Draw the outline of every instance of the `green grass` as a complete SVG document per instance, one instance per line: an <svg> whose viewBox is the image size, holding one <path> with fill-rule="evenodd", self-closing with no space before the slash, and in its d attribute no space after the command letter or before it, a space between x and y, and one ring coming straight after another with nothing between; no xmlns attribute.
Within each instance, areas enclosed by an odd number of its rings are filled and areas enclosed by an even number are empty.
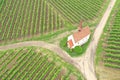
<svg viewBox="0 0 120 80"><path fill-rule="evenodd" d="M81 56L86 50L91 40L91 36L90 39L88 40L89 41L80 47L82 48L81 52L77 53L73 50L69 49L67 46L67 39L69 35L68 36L62 39L60 43L60 47L67 52L70 56L74 57Z"/></svg>
<svg viewBox="0 0 120 80"><path fill-rule="evenodd" d="M49 40L54 38L61 34L62 33L67 32L65 31L70 31L75 29L77 28L70 23L66 22L65 21L66 28L64 28L60 30L52 32L48 33L50 34L45 34L38 37L34 37L29 40L36 40L49 41Z"/></svg>

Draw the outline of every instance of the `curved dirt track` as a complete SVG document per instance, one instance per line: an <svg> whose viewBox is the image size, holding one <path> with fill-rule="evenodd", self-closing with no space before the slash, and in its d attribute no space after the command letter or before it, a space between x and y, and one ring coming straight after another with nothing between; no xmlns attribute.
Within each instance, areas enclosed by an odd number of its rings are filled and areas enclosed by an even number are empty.
<svg viewBox="0 0 120 80"><path fill-rule="evenodd" d="M22 42L8 45L2 46L0 46L0 50L4 50L13 49L21 47L34 46L36 46L48 49L56 53L60 56L66 61L70 63L73 62L72 58L64 51L59 47L56 45L51 44L43 41L25 41L27 42Z"/></svg>
<svg viewBox="0 0 120 80"><path fill-rule="evenodd" d="M114 5L116 1L117 0L111 0L111 1L105 13L98 26L97 26L93 36L93 39L88 47L87 51L86 51L85 55L82 56L77 58L73 58L68 55L68 53L67 53L60 48L59 46L55 45L42 41L29 41L17 43L4 46L0 46L0 50L4 50L17 48L21 47L30 46L36 46L46 48L56 53L67 62L71 63L72 64L79 69L87 80L97 80L95 73L94 66L94 57L96 48L100 37L102 33L103 29L105 26L105 24L107 20Z"/></svg>
<svg viewBox="0 0 120 80"><path fill-rule="evenodd" d="M58 54L56 55L58 55L64 60L67 62L68 62L78 68L79 72L80 71L80 67L78 63L74 60L73 59L72 57L67 54L69 53L67 53L60 48L59 46L52 44L42 41L25 41L27 42L22 42L8 45L2 46L0 46L0 50L5 50L18 48L23 47L31 46L35 46L45 48L50 50L56 53Z"/></svg>

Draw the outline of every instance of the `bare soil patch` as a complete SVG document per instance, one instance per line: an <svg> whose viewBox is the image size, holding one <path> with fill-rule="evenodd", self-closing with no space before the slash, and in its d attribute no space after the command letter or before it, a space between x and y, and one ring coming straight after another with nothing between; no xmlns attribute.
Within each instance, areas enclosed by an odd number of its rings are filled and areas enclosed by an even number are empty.
<svg viewBox="0 0 120 80"><path fill-rule="evenodd" d="M69 78L71 79L69 80L77 80L77 77L75 75L71 74L70 74Z"/></svg>
<svg viewBox="0 0 120 80"><path fill-rule="evenodd" d="M102 62L101 62L99 66L96 67L96 71L98 76L98 80L120 80L120 69L116 69L107 67L104 66Z"/></svg>

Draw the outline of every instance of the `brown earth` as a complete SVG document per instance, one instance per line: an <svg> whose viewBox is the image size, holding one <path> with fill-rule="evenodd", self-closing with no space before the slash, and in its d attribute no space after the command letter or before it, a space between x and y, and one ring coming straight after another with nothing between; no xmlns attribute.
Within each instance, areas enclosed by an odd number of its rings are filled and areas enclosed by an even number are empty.
<svg viewBox="0 0 120 80"><path fill-rule="evenodd" d="M102 64L104 63L98 63L101 65L96 66L96 70L98 79L101 80L120 80L120 69L117 69L106 67Z"/></svg>

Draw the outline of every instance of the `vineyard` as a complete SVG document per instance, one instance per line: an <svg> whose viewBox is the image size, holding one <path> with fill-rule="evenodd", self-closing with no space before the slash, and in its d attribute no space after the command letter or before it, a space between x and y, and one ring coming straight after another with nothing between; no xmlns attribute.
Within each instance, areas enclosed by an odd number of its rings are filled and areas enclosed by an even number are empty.
<svg viewBox="0 0 120 80"><path fill-rule="evenodd" d="M119 5L120 7L120 1L118 0L116 0L116 2L112 10L107 22L102 34L97 47L96 54L96 72L98 76L98 79L101 80L120 80L120 74L119 76L120 72L120 10Z"/></svg>
<svg viewBox="0 0 120 80"><path fill-rule="evenodd" d="M108 33L107 37L107 41L105 42L106 46L105 45L106 48L104 50L106 54L105 55L105 59L104 60L105 64L103 65L114 68L119 68L120 70L120 45L119 47L120 43L120 10L118 10L114 19L112 27L111 25L109 29L107 29Z"/></svg>
<svg viewBox="0 0 120 80"><path fill-rule="evenodd" d="M60 17L58 13L53 10L50 6L51 5L48 5L46 1L42 0L34 0L36 1L30 0L17 0L19 1L13 0L3 0L3 2L1 2L2 6L1 7L2 13L1 11L0 22L1 20L0 27L0 40L9 40L18 38L28 36L32 36L36 34L41 34L52 31L56 30L63 27L64 23L64 21L62 17Z"/></svg>
<svg viewBox="0 0 120 80"><path fill-rule="evenodd" d="M32 47L23 47L25 48L21 48L12 50L0 51L0 80L78 80L82 80L81 74L75 68L69 64L65 62L59 57L54 54L50 51L42 48Z"/></svg>
<svg viewBox="0 0 120 80"><path fill-rule="evenodd" d="M64 18L73 23L78 23L81 21L79 20L84 20L84 21L92 19L95 17L97 17L101 14L99 12L102 8L102 6L105 0L56 0L58 1L52 0L47 0L57 11L58 9L58 12L62 14L64 17Z"/></svg>
<svg viewBox="0 0 120 80"><path fill-rule="evenodd" d="M102 62L105 67L103 68L110 69L113 71L116 71L116 70L117 68L119 72L120 66L120 8L118 8L120 4L120 1L118 0L116 3L116 4L113 10L112 11L112 12L108 21L106 25L102 36L101 35L101 39L98 46L97 51L97 62L98 60L100 65L99 64L99 68L100 66ZM103 70L110 75L111 73L108 71L107 71ZM118 73L116 72L116 76ZM97 63L98 65L98 62Z"/></svg>
<svg viewBox="0 0 120 80"><path fill-rule="evenodd" d="M20 40L26 38L30 38L37 35L41 35L58 30L62 30L60 29L66 27L65 23L66 21L78 24L81 19L84 20L89 20L97 16L101 11L104 1L105 0L88 0L90 1L82 0L63 0L59 1L51 0L16 0L1 0L0 3L0 43L4 41L4 42L8 42L11 40ZM68 3L70 4L67 4Z"/></svg>
<svg viewBox="0 0 120 80"><path fill-rule="evenodd" d="M97 79L102 80L120 80L120 22L120 0L0 0L0 80L82 80L86 79L97 80ZM74 49L69 49L67 46L67 37L75 31L78 31L76 26L80 26L79 33L82 29L82 27L86 26L90 27L91 31L90 38L87 43L78 48ZM86 37L81 38L81 43L85 41ZM83 26L79 24L80 21L84 22ZM74 42L74 38L72 38L73 44ZM97 65L93 65L95 61ZM83 36L85 32L80 36ZM76 38L80 37L78 35ZM80 54L84 53L84 55Z"/></svg>

